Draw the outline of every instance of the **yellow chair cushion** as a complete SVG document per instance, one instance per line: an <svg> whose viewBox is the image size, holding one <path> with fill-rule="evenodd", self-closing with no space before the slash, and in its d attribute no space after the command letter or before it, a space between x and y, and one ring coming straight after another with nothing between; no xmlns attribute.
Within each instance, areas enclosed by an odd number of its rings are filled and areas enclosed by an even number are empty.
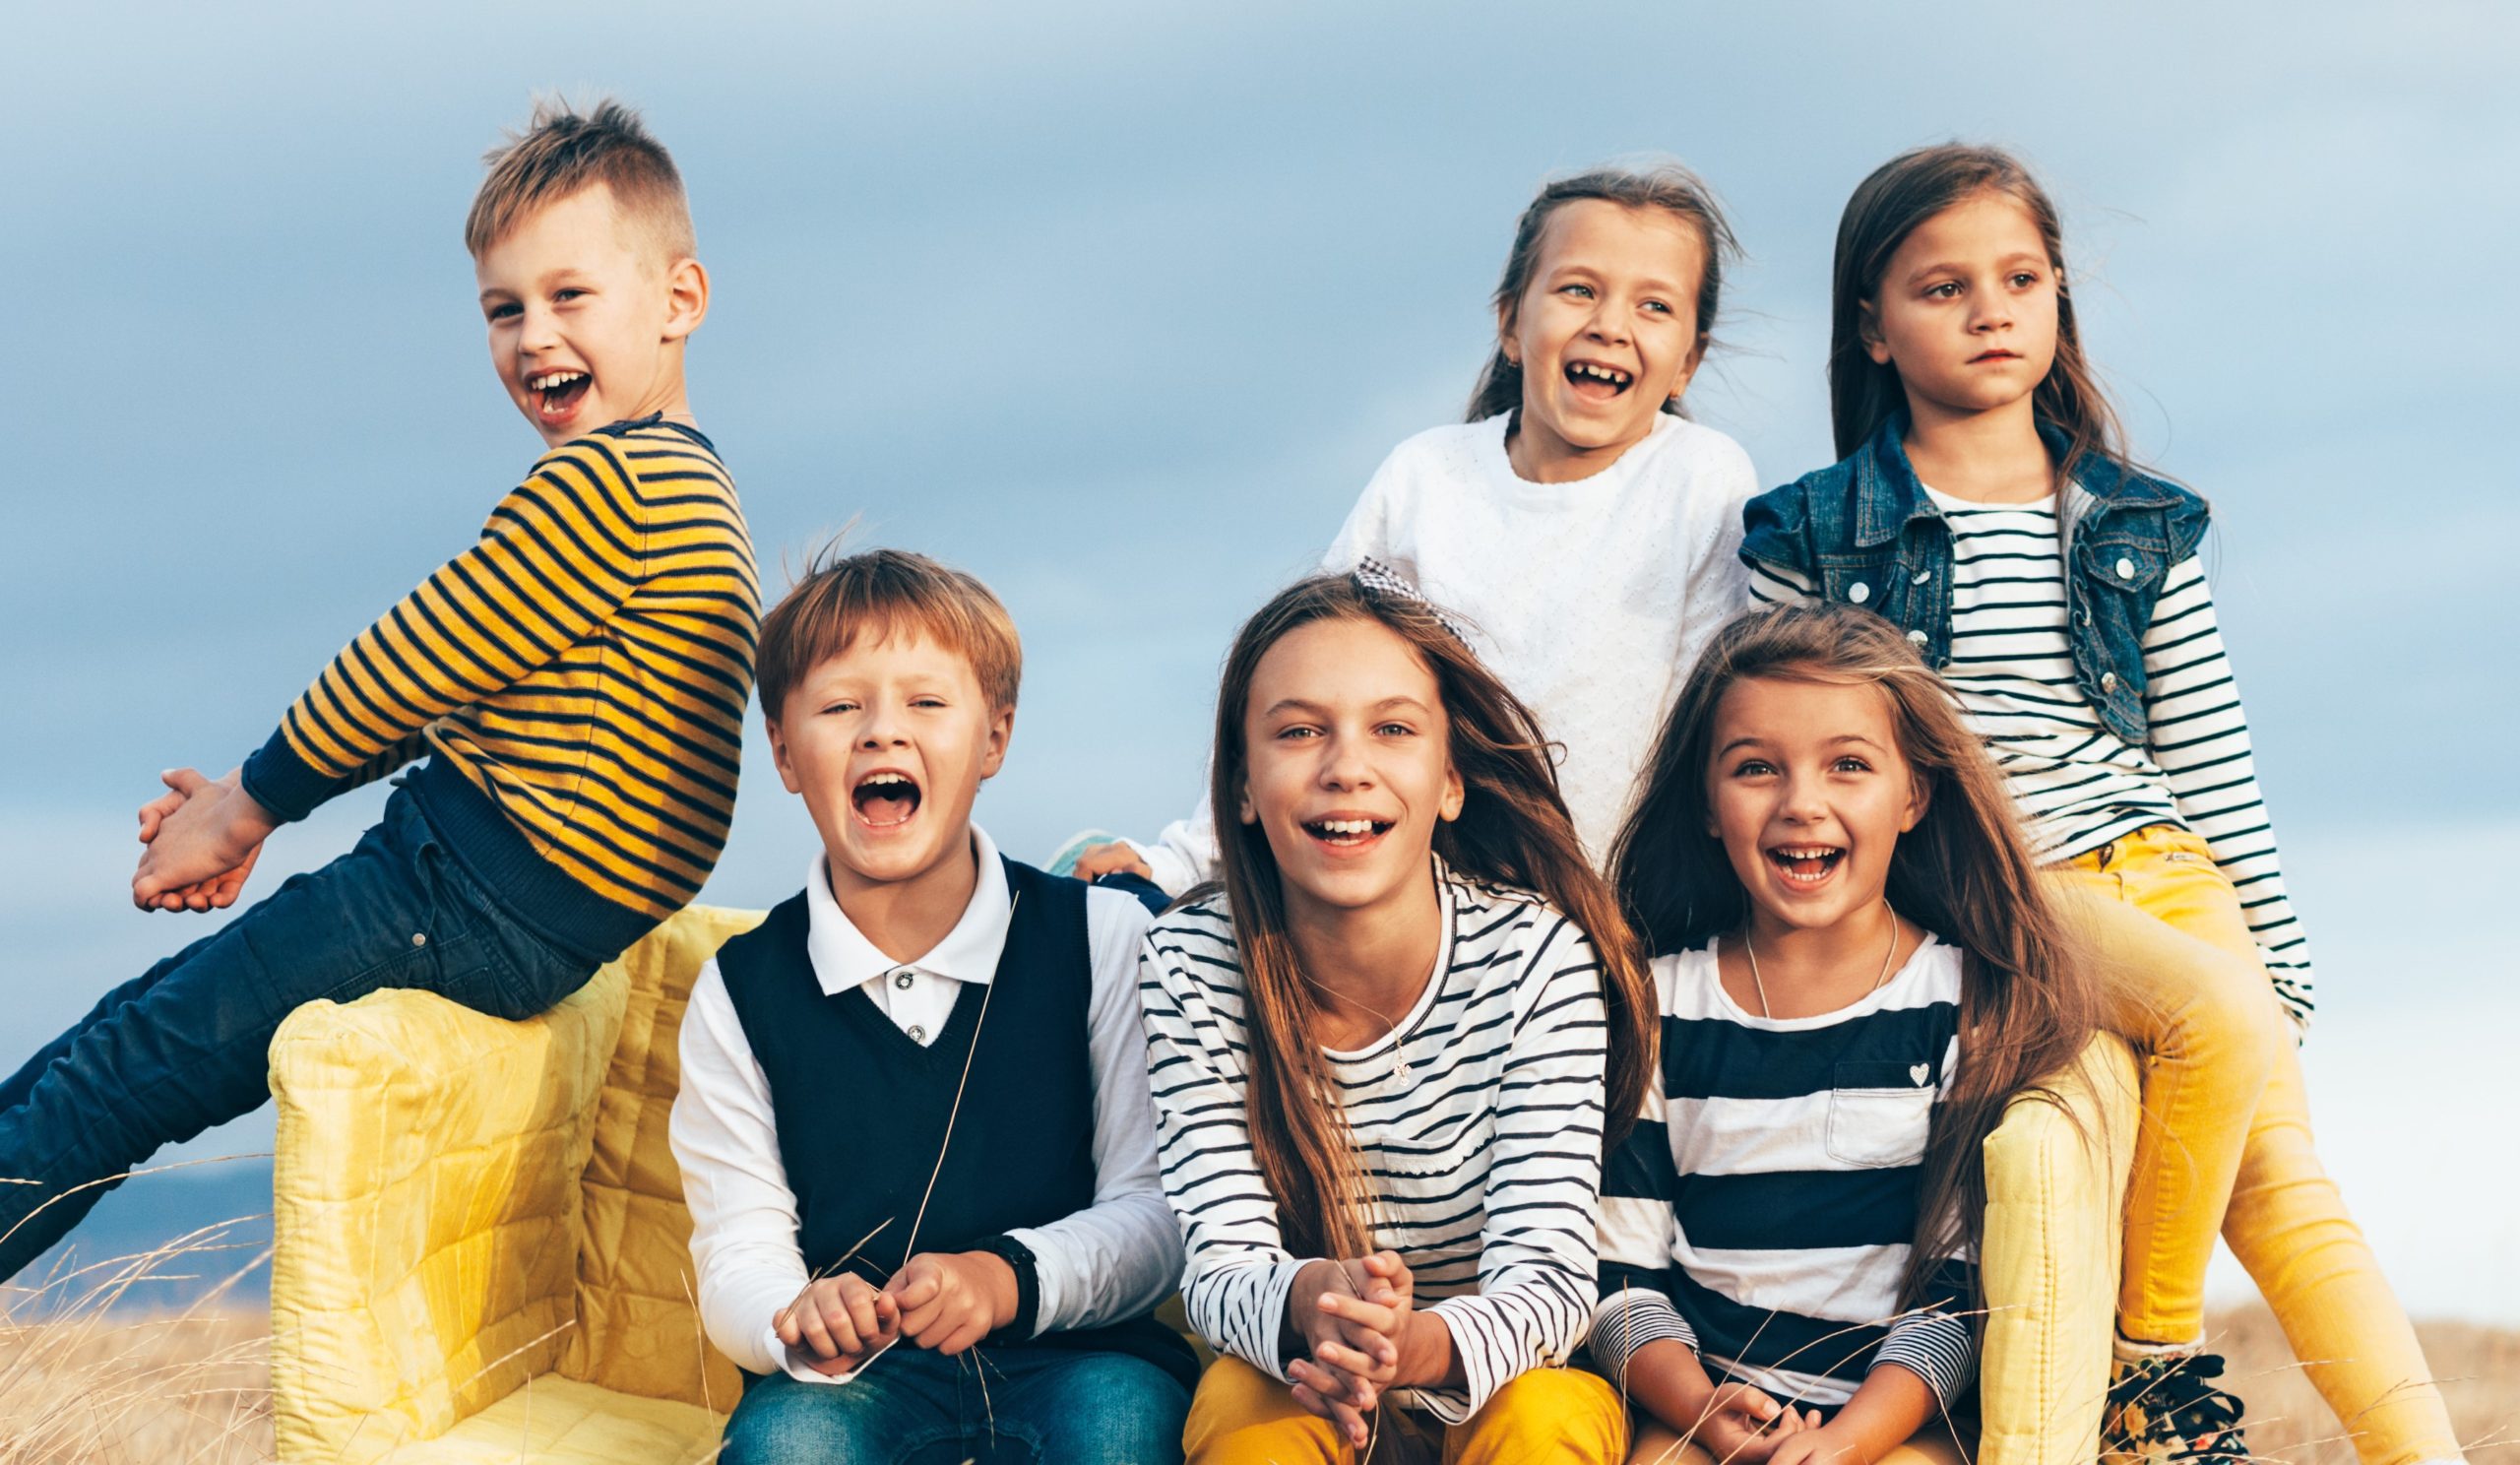
<svg viewBox="0 0 2520 1465"><path fill-rule="evenodd" d="M404 1446L380 1458L387 1465L514 1465L521 1460L565 1465L692 1465L717 1454L724 1417L688 1404L622 1393L553 1375L534 1379L434 1439Z"/></svg>

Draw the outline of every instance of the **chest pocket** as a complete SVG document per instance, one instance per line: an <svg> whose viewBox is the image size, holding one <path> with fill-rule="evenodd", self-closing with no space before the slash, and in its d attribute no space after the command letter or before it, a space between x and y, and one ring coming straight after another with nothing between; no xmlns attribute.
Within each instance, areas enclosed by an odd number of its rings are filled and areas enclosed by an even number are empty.
<svg viewBox="0 0 2520 1465"><path fill-rule="evenodd" d="M2168 556L2159 546L2125 539L2099 536L2083 539L2076 544L2076 555L2086 585L2132 596L2157 597L2168 570Z"/></svg>
<svg viewBox="0 0 2520 1465"><path fill-rule="evenodd" d="M1852 605L1895 618L1894 604L1904 599L1895 593L1900 589L1895 580L1896 567L1885 553L1826 554L1818 556L1820 590L1825 600Z"/></svg>
<svg viewBox="0 0 2520 1465"><path fill-rule="evenodd" d="M1825 1149L1833 1160L1862 1168L1883 1168L1917 1164L1922 1159L1937 1092L1938 1064L1927 1059L1906 1064L1893 1061L1852 1061L1835 1064L1835 1086L1830 1098Z"/></svg>

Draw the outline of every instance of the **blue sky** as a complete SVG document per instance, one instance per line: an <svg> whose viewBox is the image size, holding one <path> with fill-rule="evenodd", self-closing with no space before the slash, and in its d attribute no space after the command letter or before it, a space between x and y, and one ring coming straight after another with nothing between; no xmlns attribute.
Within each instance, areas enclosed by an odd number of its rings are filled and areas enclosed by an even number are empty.
<svg viewBox="0 0 2520 1465"><path fill-rule="evenodd" d="M12 343L0 363L15 550L0 588L10 696L0 699L0 1046L19 1053L208 922L129 911L130 816L166 764L231 765L341 642L466 539L538 446L489 374L459 226L485 149L542 88L610 91L640 104L685 167L717 298L691 358L693 403L736 474L769 577L841 525L965 564L1000 589L1028 638L1027 692L1012 760L979 814L1015 851L1036 856L1086 823L1148 832L1194 796L1216 663L1235 619L1315 555L1385 450L1459 413L1490 331L1484 305L1517 210L1545 175L1627 154L1675 153L1714 181L1749 251L1692 406L1780 482L1829 456L1821 376L1830 236L1847 192L1891 152L1955 136L2017 147L2060 199L2091 346L2147 455L2214 499L2216 585L2328 996L2312 1060L2338 1147L2406 1093L2520 1098L2481 1046L2471 1074L2415 1039L2509 1030L2511 956L2487 913L2505 898L2486 855L2520 830L2520 788L2491 730L2520 712L2497 635L2520 512L2496 420L2520 388L2508 160L2520 155L2520 16L2495 6L2139 5L2071 12L2028 7L1275 5L1262 12L1087 3L1062 6L755 7L699 22L687 7L439 7L400 25L318 6L51 8L15 19L0 168ZM800 879L811 832L772 780L755 776L711 899L765 905ZM257 885L343 849L376 808L369 794L277 841ZM2458 1180L2477 1256L2512 1243L2510 1177ZM2384 1193L2424 1172L2375 1132L2359 1185ZM2520 1318L2520 1276L2506 1271L2487 1309ZM2480 1306L2440 1266L2442 1306ZM263 1120L207 1142L262 1147Z"/></svg>

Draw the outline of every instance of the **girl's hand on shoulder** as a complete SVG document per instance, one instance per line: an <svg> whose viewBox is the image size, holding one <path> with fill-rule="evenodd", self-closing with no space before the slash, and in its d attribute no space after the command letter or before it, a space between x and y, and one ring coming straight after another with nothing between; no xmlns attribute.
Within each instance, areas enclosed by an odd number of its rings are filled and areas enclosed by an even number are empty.
<svg viewBox="0 0 2520 1465"><path fill-rule="evenodd" d="M874 1350L892 1343L898 1335L900 1312L893 1300L853 1273L811 1280L792 1302L773 1318L774 1331L784 1345L804 1355L807 1366L826 1374L849 1373Z"/></svg>
<svg viewBox="0 0 2520 1465"><path fill-rule="evenodd" d="M1089 848L1079 855L1072 869L1073 877L1090 882L1101 875L1118 872L1134 874L1142 878L1153 879L1152 870L1131 846L1124 842L1114 841Z"/></svg>

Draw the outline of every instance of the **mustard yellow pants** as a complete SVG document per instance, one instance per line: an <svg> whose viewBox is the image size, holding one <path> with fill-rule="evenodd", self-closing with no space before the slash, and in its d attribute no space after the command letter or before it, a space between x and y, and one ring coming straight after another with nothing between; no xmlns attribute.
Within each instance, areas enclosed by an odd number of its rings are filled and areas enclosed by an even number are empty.
<svg viewBox="0 0 2520 1465"><path fill-rule="evenodd" d="M1396 1407L1381 1409L1376 1430L1396 1437L1378 1439L1372 1459L1440 1460L1443 1465L1520 1465L1566 1461L1566 1465L1617 1465L1626 1458L1626 1411L1610 1385L1597 1374L1574 1369L1538 1369L1522 1374L1498 1389L1468 1422L1451 1428ZM1200 1378L1184 1432L1185 1465L1358 1465L1359 1456L1328 1421L1306 1412L1294 1401L1289 1387L1236 1358L1219 1358Z"/></svg>
<svg viewBox="0 0 2520 1465"><path fill-rule="evenodd" d="M2155 825L2073 859L2058 870L2090 931L2111 999L2110 1024L2144 1055L2144 1115L2129 1183L2118 1326L2138 1342L2186 1343L2202 1335L2204 1277L2217 1229L2254 1279L2314 1385L2351 1433L2363 1465L2407 1465L2460 1457L2444 1406L2407 1317L2314 1151L2305 1090L2293 1035L2265 976L2237 895L2200 837L2172 825Z"/></svg>

